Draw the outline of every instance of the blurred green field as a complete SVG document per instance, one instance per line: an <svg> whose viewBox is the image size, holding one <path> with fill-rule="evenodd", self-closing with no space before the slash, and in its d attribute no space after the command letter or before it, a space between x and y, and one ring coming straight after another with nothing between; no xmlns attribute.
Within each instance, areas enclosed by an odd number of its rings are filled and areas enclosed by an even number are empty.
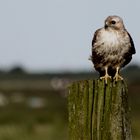
<svg viewBox="0 0 140 140"><path fill-rule="evenodd" d="M89 79L94 77L94 74L88 73L80 73L78 74L73 74L43 75L22 75L18 74L6 75L0 75L0 140L68 140L68 122L67 101L67 97L66 99L67 92L66 88L72 81L82 79ZM140 100L140 80L139 76L135 72L136 78L130 74L131 72L127 70L128 75L124 74L128 80L129 94L129 98L131 109L131 116L132 128L133 140L140 140L140 103L139 98Z"/></svg>
<svg viewBox="0 0 140 140"><path fill-rule="evenodd" d="M0 95L0 139L3 140L47 140L55 140L57 139L66 140L68 136L67 133L67 115L66 102L66 98L62 97L59 92L64 92L62 91L42 91L38 90L35 91L30 89L28 92L28 90L23 92L6 90L7 91L1 90Z"/></svg>
<svg viewBox="0 0 140 140"><path fill-rule="evenodd" d="M56 139L67 140L68 138L68 130L67 125L68 127L67 116L67 102L66 97L61 96L60 92L65 92L63 91L30 91L32 90L24 92L22 94L21 90L20 93L16 91L17 92L2 91L0 94L1 98L2 92L5 97L6 97L7 101L5 99L6 105L2 105L1 102L0 103L1 104L0 111L0 139L3 140L41 140L46 140L44 139L51 140L58 140ZM140 87L139 85L135 86L135 85L130 87L129 91L132 92L129 97L130 99L131 108L132 124L132 128L133 136L134 140L138 140L140 137L140 132L139 134L140 126L140 119L139 121L140 116L139 105L140 107L139 96L138 91L140 91ZM39 105L39 104L39 100L43 102L44 103ZM33 103L34 99L38 104L38 105ZM32 102L33 104L30 103Z"/></svg>

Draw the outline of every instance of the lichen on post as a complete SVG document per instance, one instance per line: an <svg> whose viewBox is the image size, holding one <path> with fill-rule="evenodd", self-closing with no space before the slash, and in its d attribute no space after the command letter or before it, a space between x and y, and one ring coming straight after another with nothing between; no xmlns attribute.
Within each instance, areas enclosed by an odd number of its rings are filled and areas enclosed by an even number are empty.
<svg viewBox="0 0 140 140"><path fill-rule="evenodd" d="M128 94L126 85L124 81L117 81L119 82L112 81L108 81L108 85L102 80L83 80L85 81L80 81L72 83L69 88L68 102L69 122L69 134L70 140L131 140L131 131L129 115L128 98Z"/></svg>

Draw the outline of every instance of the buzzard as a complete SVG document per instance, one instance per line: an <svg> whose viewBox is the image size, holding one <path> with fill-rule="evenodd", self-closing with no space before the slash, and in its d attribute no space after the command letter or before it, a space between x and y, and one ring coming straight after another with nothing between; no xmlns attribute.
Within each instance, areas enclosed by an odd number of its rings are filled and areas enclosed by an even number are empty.
<svg viewBox="0 0 140 140"><path fill-rule="evenodd" d="M120 72L119 74L121 68L128 64L131 60L132 59L132 55L136 53L133 41L130 35L125 28L123 22L122 18L118 16L108 16L105 21L105 23L104 27L97 30L94 35L92 42L92 54L91 59L93 63L95 68L100 74L100 79L104 79L106 84L109 77L109 79L113 78L115 81L122 80L123 80L123 77L121 77Z"/></svg>

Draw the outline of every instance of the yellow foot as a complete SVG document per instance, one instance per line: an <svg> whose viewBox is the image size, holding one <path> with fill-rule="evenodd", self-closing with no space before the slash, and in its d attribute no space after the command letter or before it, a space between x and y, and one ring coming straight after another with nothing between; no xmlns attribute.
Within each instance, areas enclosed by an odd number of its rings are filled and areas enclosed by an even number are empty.
<svg viewBox="0 0 140 140"><path fill-rule="evenodd" d="M123 80L123 76L122 78L119 74L117 74L112 78L116 81L121 80Z"/></svg>
<svg viewBox="0 0 140 140"><path fill-rule="evenodd" d="M111 79L111 75L110 77L107 73L105 76L100 77L101 80L104 79L106 84L107 84L107 80L108 78Z"/></svg>

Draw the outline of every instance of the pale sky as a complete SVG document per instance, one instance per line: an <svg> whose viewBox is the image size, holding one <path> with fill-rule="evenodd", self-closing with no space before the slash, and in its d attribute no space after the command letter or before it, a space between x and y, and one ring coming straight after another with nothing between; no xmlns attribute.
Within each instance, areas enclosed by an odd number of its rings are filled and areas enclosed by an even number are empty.
<svg viewBox="0 0 140 140"><path fill-rule="evenodd" d="M139 63L140 57L140 26L139 28L140 22L139 14L140 12L140 1L117 0L105 0L107 1L99 0L0 0L0 69L6 68L10 68L16 65L22 65L28 70L40 71L71 70L75 71L85 69L92 69L92 63L87 59L91 53L91 43L94 31L99 28L103 26L105 18L110 15L117 15L123 18L125 26L131 35L134 41L137 54L133 58L132 63Z"/></svg>

